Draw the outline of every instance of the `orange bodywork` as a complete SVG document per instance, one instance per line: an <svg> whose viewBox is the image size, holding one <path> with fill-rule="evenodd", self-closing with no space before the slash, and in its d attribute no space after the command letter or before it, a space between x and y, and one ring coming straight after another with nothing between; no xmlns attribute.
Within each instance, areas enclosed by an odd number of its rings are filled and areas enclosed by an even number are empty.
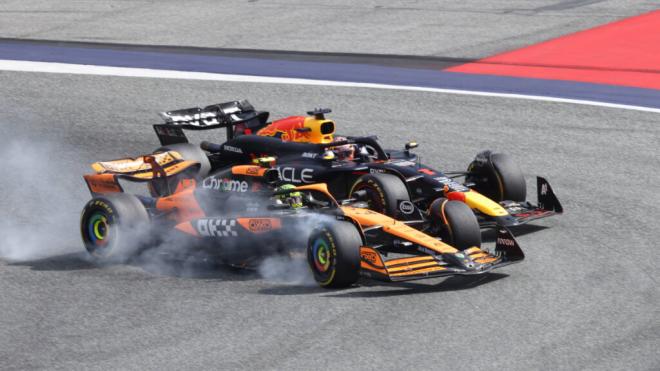
<svg viewBox="0 0 660 371"><path fill-rule="evenodd" d="M417 276L421 274L426 274L446 270L446 268L442 266L438 265L427 268L419 269L415 270L411 269L406 271L400 272L394 272L389 274L390 277L398 277L413 276L413 275Z"/></svg>
<svg viewBox="0 0 660 371"><path fill-rule="evenodd" d="M170 212L169 217L170 219L181 222L193 219L203 218L206 215L199 205L193 193L194 188L186 188L181 191L166 197L159 198L156 203L156 208L164 212Z"/></svg>
<svg viewBox="0 0 660 371"><path fill-rule="evenodd" d="M266 168L260 166L252 165L240 165L238 166L233 166L231 169L233 175L239 175L259 177L263 176L267 170Z"/></svg>
<svg viewBox="0 0 660 371"><path fill-rule="evenodd" d="M88 175L83 176L88 186L91 193L93 194L116 193L123 192L123 190L114 174L92 174Z"/></svg>
<svg viewBox="0 0 660 371"><path fill-rule="evenodd" d="M372 248L367 246L360 247L361 267L362 269L366 269L386 276L388 273L385 267L385 264L379 252Z"/></svg>
<svg viewBox="0 0 660 371"><path fill-rule="evenodd" d="M398 258L384 261L378 251L370 247L363 246L360 248L361 264L361 268L366 271L384 277L402 277L446 270L444 266L433 257L429 255L403 258Z"/></svg>
<svg viewBox="0 0 660 371"><path fill-rule="evenodd" d="M385 262L385 265L389 267L400 264L416 263L434 261L434 258L431 256L418 256L414 257L406 258L401 258L392 260Z"/></svg>
<svg viewBox="0 0 660 371"><path fill-rule="evenodd" d="M391 234L427 248L437 253L456 253L458 250L451 246L422 232L394 219L379 213L367 209L344 206L342 209L346 215L359 223L362 227L381 226L384 232Z"/></svg>
<svg viewBox="0 0 660 371"><path fill-rule="evenodd" d="M168 151L150 155L141 156L134 158L127 158L111 161L97 162L91 165L92 169L98 174L116 174L129 179L129 180L144 181L160 177L166 177L178 174L194 166L199 166L199 162L183 160L182 156L176 151Z"/></svg>
<svg viewBox="0 0 660 371"><path fill-rule="evenodd" d="M191 222L185 222L176 225L175 228L176 229L187 234L197 237L200 237L198 232L194 227Z"/></svg>

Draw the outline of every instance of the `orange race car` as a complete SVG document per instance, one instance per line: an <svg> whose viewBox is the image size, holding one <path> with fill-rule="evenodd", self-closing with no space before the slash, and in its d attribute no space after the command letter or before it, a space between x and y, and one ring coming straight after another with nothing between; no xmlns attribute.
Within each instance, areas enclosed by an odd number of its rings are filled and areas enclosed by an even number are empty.
<svg viewBox="0 0 660 371"><path fill-rule="evenodd" d="M95 173L84 176L93 197L82 210L81 233L86 249L99 260L138 254L144 249L161 247L159 240L176 241L179 251L201 249L234 266L252 266L265 256L306 250L307 260L317 282L324 287L346 287L356 282L361 275L387 281L398 281L452 275L482 274L505 265L520 261L525 257L515 239L506 228L499 228L494 252L489 252L476 245L460 250L411 226L424 220L402 222L366 208L365 192L357 191L351 199L341 202L335 200L325 184L310 184L299 186L281 184L280 173L269 166L273 159L261 159L258 165L243 165L222 169L202 179L197 179L200 169L200 163L185 160L177 151L166 151L159 154L92 164ZM450 201L443 205L443 214L456 229L454 233L460 233L461 218L473 212L462 202ZM152 196L142 196L125 193L119 181L146 182ZM167 189L166 196L158 196L157 189Z"/></svg>

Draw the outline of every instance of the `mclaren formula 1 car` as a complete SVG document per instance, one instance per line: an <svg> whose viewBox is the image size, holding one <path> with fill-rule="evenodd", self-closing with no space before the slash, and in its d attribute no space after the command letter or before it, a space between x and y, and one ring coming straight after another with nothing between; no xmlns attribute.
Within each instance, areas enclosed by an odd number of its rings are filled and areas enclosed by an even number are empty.
<svg viewBox="0 0 660 371"><path fill-rule="evenodd" d="M186 158L201 163L200 178L208 175L211 171L239 164L248 164L260 157L271 156L276 158L275 167L283 180L296 185L327 183L331 193L338 199L350 198L353 193L361 190L367 192L369 208L400 220L419 219L421 215L431 221L431 228L425 231L465 248L476 240L461 241L453 235L450 228L443 227L443 205L449 200L464 202L475 212L473 224L482 227L500 226L511 227L560 213L563 209L548 182L543 177L537 177L537 204L527 201L526 182L520 169L510 157L504 154L485 151L478 154L465 171L443 172L421 163L412 151L417 145L411 142L406 144L404 150L384 150L379 144L376 137L335 137L335 123L325 117L330 109L318 109L308 112L308 116L294 116L268 122L268 112L257 111L246 101L236 101L209 106L161 113L166 122L153 125L163 147L156 151L177 150ZM189 143L183 130L203 130L225 128L227 139L222 145L203 141L200 147ZM157 189L159 195L167 194L167 189Z"/></svg>
<svg viewBox="0 0 660 371"><path fill-rule="evenodd" d="M135 254L148 246L159 246L158 239L168 234L167 241L176 241L182 250L203 249L220 260L236 266L252 265L260 258L273 254L283 254L306 249L307 260L317 282L324 287L346 287L356 282L360 274L384 281L396 281L453 275L481 274L522 260L524 256L515 239L506 228L499 228L494 252L483 250L479 244L460 249L411 227L415 223L425 223L424 220L402 222L366 208L364 190L355 191L356 198L337 203L325 184L283 185L273 188L280 180L280 172L268 165L272 159L262 160L260 165L239 165L217 170L200 181L196 181L202 166L199 162L185 160L185 154L173 150L151 155L92 164L95 173L83 176L93 197L84 207L81 219L81 233L86 249L97 259L109 259L117 255ZM446 215L458 229L463 217L473 213L462 202L450 201L445 206ZM141 196L125 193L122 182L146 182L151 192L166 190L167 196Z"/></svg>

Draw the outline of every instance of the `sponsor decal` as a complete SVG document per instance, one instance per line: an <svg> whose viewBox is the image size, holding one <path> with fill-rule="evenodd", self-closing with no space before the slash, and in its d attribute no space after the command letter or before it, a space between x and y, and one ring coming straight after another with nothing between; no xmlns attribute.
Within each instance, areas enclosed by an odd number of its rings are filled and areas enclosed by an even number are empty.
<svg viewBox="0 0 660 371"><path fill-rule="evenodd" d="M302 152L302 157L307 158L309 158L313 159L318 157L318 154L315 153L305 152L303 154Z"/></svg>
<svg viewBox="0 0 660 371"><path fill-rule="evenodd" d="M376 266L381 266L379 257L378 257L377 253L376 253L372 251L361 251L361 258Z"/></svg>
<svg viewBox="0 0 660 371"><path fill-rule="evenodd" d="M412 202L406 200L399 202L399 210L404 214L409 215L413 213L415 209L415 208Z"/></svg>
<svg viewBox="0 0 660 371"><path fill-rule="evenodd" d="M432 178L442 184L444 186L448 186L451 190L459 192L464 192L469 190L468 188L457 182L447 177L443 176L444 177L438 177Z"/></svg>
<svg viewBox="0 0 660 371"><path fill-rule="evenodd" d="M429 169L425 168L421 168L418 170L421 174L422 173L429 175L435 175L435 172Z"/></svg>
<svg viewBox="0 0 660 371"><path fill-rule="evenodd" d="M404 160L400 161L393 161L392 164L397 166L404 167L416 166L417 165L415 162Z"/></svg>
<svg viewBox="0 0 660 371"><path fill-rule="evenodd" d="M541 187L541 195L545 196L548 192L548 185L547 183L543 183Z"/></svg>
<svg viewBox="0 0 660 371"><path fill-rule="evenodd" d="M224 145L223 148L224 151L227 151L236 153L243 154L243 152L240 148L228 145Z"/></svg>
<svg viewBox="0 0 660 371"><path fill-rule="evenodd" d="M238 234L235 230L236 220L232 219L199 219L196 224L197 230L201 236L210 237L237 237Z"/></svg>
<svg viewBox="0 0 660 371"><path fill-rule="evenodd" d="M207 178L203 181L202 186L203 188L208 189L218 190L226 192L247 192L249 187L248 183L245 181L241 181L233 179L225 178Z"/></svg>
<svg viewBox="0 0 660 371"><path fill-rule="evenodd" d="M511 239L507 238L500 238L502 237L498 238L497 239L496 243L501 245L508 246L512 247L515 246L515 242Z"/></svg>
<svg viewBox="0 0 660 371"><path fill-rule="evenodd" d="M313 183L313 176L314 170L308 168L298 169L291 167L278 167L276 168L279 173L281 180L293 183Z"/></svg>
<svg viewBox="0 0 660 371"><path fill-rule="evenodd" d="M259 173L260 168L255 166L256 167L248 167L246 171L246 174L249 175L258 175Z"/></svg>
<svg viewBox="0 0 660 371"><path fill-rule="evenodd" d="M243 228L255 234L259 234L269 232L281 228L281 223L280 219L276 218L238 218L237 221Z"/></svg>
<svg viewBox="0 0 660 371"><path fill-rule="evenodd" d="M248 228L251 232L258 233L262 233L267 232L272 230L272 224L271 219L250 219L248 222Z"/></svg>
<svg viewBox="0 0 660 371"><path fill-rule="evenodd" d="M113 214L114 213L112 208L106 203L102 201L98 200L95 200L93 204L95 206L101 207L103 209L109 214Z"/></svg>
<svg viewBox="0 0 660 371"><path fill-rule="evenodd" d="M203 112L191 114L171 114L168 112L166 113L172 122L172 123L177 125L182 124L187 124L193 126L206 126L217 125L220 123L217 118L217 113L213 112Z"/></svg>

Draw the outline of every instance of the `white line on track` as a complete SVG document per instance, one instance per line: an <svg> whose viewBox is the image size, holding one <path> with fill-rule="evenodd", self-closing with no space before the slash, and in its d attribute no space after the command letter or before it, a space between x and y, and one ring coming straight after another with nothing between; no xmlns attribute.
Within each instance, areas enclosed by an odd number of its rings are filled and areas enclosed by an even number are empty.
<svg viewBox="0 0 660 371"><path fill-rule="evenodd" d="M0 71L36 72L127 77L178 79L236 82L287 84L382 89L430 92L450 94L496 97L566 103L614 108L659 113L660 109L640 106L617 104L595 101L531 95L499 93L478 91L421 87L366 83L292 78L255 76L182 71L119 67L43 62L4 60L0 60Z"/></svg>

